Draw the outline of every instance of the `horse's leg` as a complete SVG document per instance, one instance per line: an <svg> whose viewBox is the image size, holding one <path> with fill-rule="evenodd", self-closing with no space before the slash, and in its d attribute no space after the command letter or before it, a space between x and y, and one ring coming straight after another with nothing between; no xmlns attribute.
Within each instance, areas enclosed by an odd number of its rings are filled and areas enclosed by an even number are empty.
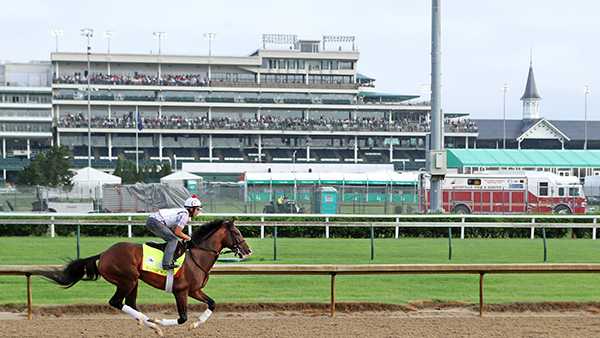
<svg viewBox="0 0 600 338"><path fill-rule="evenodd" d="M159 324L163 326L172 326L182 324L187 321L187 294L189 290L185 289L180 291L175 292L175 296L177 308L179 315L179 319L149 319L153 323Z"/></svg>
<svg viewBox="0 0 600 338"><path fill-rule="evenodd" d="M115 308L124 312L145 325L153 329L159 336L163 336L162 330L155 324L149 321L149 318L144 314L140 312L128 305L123 305L123 299L128 296L132 293L137 291L137 282L133 283L131 282L124 285L117 285L117 289L113 297L109 300L109 304Z"/></svg>
<svg viewBox="0 0 600 338"><path fill-rule="evenodd" d="M208 320L215 308L215 301L200 289L189 292L189 296L201 302L206 303L208 307L198 318L199 320L195 322L191 326L191 328L196 328Z"/></svg>
<svg viewBox="0 0 600 338"><path fill-rule="evenodd" d="M125 300L125 304L132 308L136 310L138 310L136 305L137 297L138 284L137 281L134 287L126 297Z"/></svg>

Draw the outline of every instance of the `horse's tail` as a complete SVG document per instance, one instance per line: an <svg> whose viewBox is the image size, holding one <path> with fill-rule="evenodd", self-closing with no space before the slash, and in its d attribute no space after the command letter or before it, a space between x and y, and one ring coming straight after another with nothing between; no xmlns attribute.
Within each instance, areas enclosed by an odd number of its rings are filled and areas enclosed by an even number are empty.
<svg viewBox="0 0 600 338"><path fill-rule="evenodd" d="M85 258L73 260L68 263L65 268L60 271L55 271L43 273L43 276L48 278L58 284L67 288L71 287L81 280L97 280L100 274L96 262L99 259L100 255L97 255Z"/></svg>

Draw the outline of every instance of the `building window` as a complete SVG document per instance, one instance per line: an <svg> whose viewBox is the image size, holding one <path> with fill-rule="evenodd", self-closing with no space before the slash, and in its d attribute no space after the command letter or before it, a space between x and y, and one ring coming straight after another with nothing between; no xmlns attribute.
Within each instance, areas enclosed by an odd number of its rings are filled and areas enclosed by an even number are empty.
<svg viewBox="0 0 600 338"><path fill-rule="evenodd" d="M353 62L351 61L339 61L339 69L344 69L348 70L349 69L353 69Z"/></svg>
<svg viewBox="0 0 600 338"><path fill-rule="evenodd" d="M562 187L558 189L558 195L561 197L565 196L565 188L562 188Z"/></svg>

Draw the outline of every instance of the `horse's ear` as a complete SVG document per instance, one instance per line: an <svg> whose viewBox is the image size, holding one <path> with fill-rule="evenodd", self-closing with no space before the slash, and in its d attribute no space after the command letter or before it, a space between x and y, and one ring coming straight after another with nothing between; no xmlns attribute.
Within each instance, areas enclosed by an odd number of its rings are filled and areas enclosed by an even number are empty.
<svg viewBox="0 0 600 338"><path fill-rule="evenodd" d="M223 223L229 228L232 228L234 225L234 219L225 219Z"/></svg>

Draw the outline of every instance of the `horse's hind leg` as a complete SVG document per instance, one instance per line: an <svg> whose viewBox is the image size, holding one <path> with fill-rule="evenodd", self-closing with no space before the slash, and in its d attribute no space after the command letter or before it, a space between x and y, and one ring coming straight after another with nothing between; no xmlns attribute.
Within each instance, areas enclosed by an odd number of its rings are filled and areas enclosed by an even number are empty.
<svg viewBox="0 0 600 338"><path fill-rule="evenodd" d="M136 306L137 296L138 284L137 281L135 285L133 288L130 292L126 297L125 300L125 304L134 309L137 310L137 304Z"/></svg>
<svg viewBox="0 0 600 338"><path fill-rule="evenodd" d="M117 285L117 289L113 297L109 300L109 304L117 309L122 311L126 313L135 319L147 326L153 329L158 335L162 336L162 330L155 324L149 321L149 318L144 314L138 311L134 308L127 304L123 306L123 299L130 296L134 292L134 304L135 302L135 297L137 294L137 282L130 282Z"/></svg>
<svg viewBox="0 0 600 338"><path fill-rule="evenodd" d="M215 308L215 301L201 290L200 288L189 293L189 296L197 300L207 304L208 308L198 317L199 320L195 322L191 325L191 328L196 328L208 320Z"/></svg>

